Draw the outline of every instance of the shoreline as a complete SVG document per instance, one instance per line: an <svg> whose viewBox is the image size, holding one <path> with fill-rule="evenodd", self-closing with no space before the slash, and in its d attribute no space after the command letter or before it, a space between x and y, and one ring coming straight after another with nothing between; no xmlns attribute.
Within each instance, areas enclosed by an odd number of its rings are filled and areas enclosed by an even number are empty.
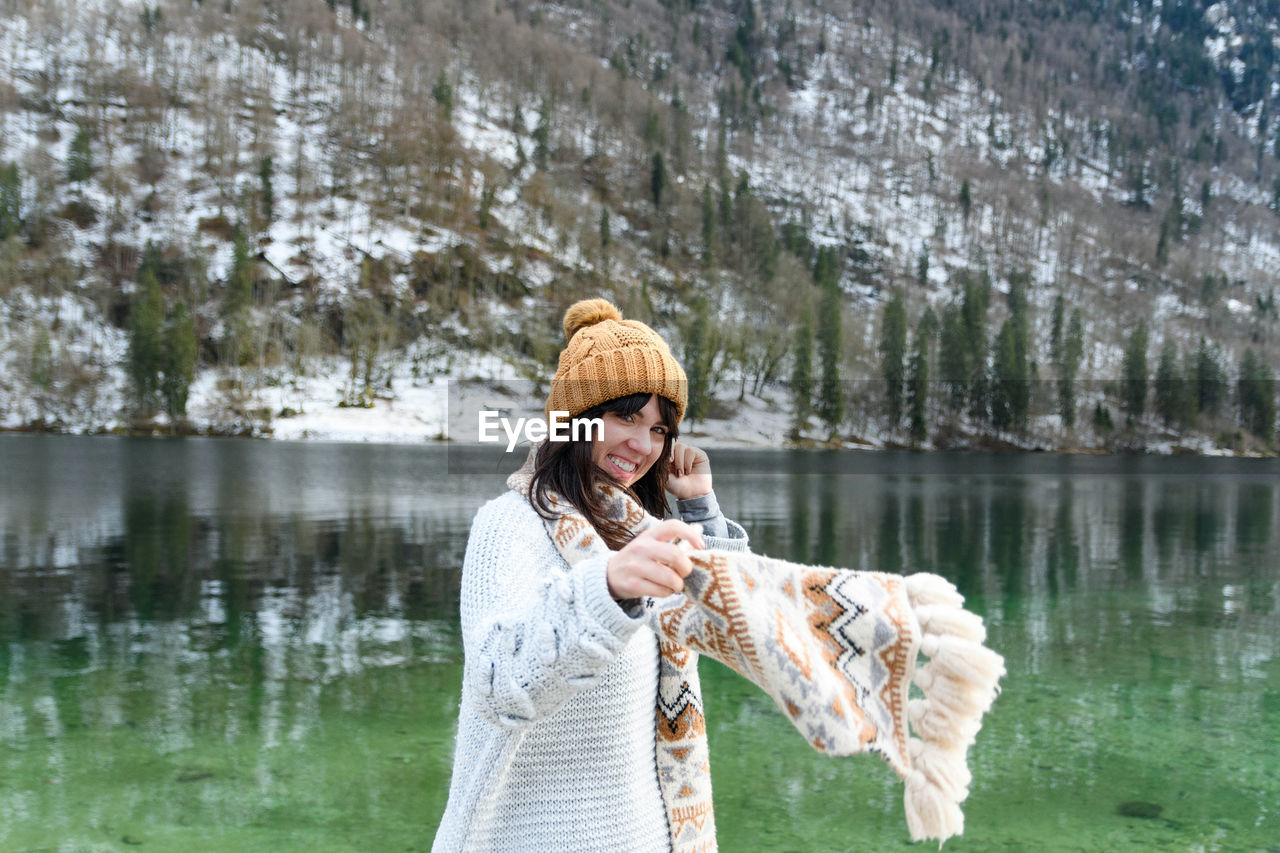
<svg viewBox="0 0 1280 853"><path fill-rule="evenodd" d="M129 414L122 390L109 405L85 412L40 414L27 407L16 407L0 420L0 433L180 437L232 437L287 441L355 443L419 446L479 445L479 416L490 411L510 420L543 416L544 382L511 374L510 366L495 358L473 361L461 374L440 372L425 376L402 363L383 385L353 394L348 365L338 360L317 362L306 376L265 375L249 390L216 370L201 371L194 382L186 417L173 424L165 415L138 416ZM1220 431L1217 441L1207 432L1176 433L1149 417L1132 426L1103 431L1083 422L1075 429L1064 427L1056 414L1033 416L1024 434L992 434L966 416L931 413L932 427L925 445L912 445L904 430L886 431L877 415L852 406L840 439L827 440L811 418L797 436L788 390L779 385L764 386L755 394L735 380L718 383L701 420L683 422L680 434L691 443L710 449L837 449L849 451L975 452L1086 455L1275 458L1278 454L1244 433L1238 425L1220 420L1209 427Z"/></svg>

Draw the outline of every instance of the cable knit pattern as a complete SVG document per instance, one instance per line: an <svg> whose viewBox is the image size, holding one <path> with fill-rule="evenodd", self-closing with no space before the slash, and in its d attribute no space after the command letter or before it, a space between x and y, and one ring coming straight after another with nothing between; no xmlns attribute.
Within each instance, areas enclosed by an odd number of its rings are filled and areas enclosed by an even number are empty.
<svg viewBox="0 0 1280 853"><path fill-rule="evenodd" d="M659 669L658 641L641 610L633 619L608 595L604 555L569 566L526 498L512 490L482 507L475 518L464 559L461 610L465 656L463 693L449 802L432 850L670 850L669 831L657 773L653 716ZM734 538L709 538L709 545L743 551L748 541L740 525L719 520Z"/></svg>
<svg viewBox="0 0 1280 853"><path fill-rule="evenodd" d="M468 650L475 648L472 665L477 670L465 674L464 682L473 692L477 709L492 723L517 729L555 712L574 691L593 686L641 623L627 616L613 601L607 589L604 556L568 571L553 565L540 579L518 552L527 548L513 532L501 501L486 506L478 516L466 558L462 599L462 624ZM521 504L515 496L506 498L506 504Z"/></svg>

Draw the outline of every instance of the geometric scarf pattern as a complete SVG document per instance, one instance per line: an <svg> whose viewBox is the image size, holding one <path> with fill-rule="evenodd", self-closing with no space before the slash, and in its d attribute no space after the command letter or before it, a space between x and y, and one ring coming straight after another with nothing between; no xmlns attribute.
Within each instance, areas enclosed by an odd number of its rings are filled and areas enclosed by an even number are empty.
<svg viewBox="0 0 1280 853"><path fill-rule="evenodd" d="M814 749L835 756L879 754L904 781L904 804L910 838L943 840L963 832L962 802L968 794L967 753L998 690L1004 659L986 646L982 618L962 608L963 598L947 580L932 574L901 575L805 565L742 552L688 550L694 566L681 594L643 601L649 624L660 640L660 667L655 710L655 736L659 779L673 850L683 853L716 850L706 726L697 674L697 657L704 654L723 663L764 690ZM553 542L570 565L609 550L588 521L568 502L551 495L556 517L545 521ZM622 522L635 535L655 522L626 490L606 483L601 488L608 518ZM533 468L533 452L523 468L509 478L508 485L527 496ZM913 683L922 695L910 696Z"/></svg>

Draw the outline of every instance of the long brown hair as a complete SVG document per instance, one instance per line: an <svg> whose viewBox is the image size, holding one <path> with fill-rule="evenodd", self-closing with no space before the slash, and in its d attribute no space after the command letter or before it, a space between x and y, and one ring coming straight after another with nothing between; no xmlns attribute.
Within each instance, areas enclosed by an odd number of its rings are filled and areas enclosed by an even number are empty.
<svg viewBox="0 0 1280 853"><path fill-rule="evenodd" d="M589 521L611 549L618 550L634 536L624 525L605 516L605 502L597 491L599 483L620 486L597 468L592 458L591 440L566 441L545 441L538 448L529 492L531 504L543 519L555 519L559 514L552 508L551 493L558 495L568 502ZM662 518L667 514L666 489L671 449L678 434L677 409L674 403L662 396L657 396L659 413L667 430L662 453L646 473L630 487L623 486L649 514ZM619 415L634 415L644 408L652 395L646 391L614 399L591 408L574 417L573 421L603 417L607 412Z"/></svg>

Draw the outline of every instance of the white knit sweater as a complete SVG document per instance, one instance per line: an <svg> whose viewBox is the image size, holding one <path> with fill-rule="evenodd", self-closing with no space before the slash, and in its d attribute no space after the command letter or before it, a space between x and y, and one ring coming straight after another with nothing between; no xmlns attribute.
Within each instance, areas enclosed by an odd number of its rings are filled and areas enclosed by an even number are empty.
<svg viewBox="0 0 1280 853"><path fill-rule="evenodd" d="M656 770L654 706L659 662L657 639L641 618L632 618L608 595L604 557L585 560L571 569L557 550L541 519L524 497L512 491L484 505L476 514L464 559L461 604L465 665L455 756L448 803L432 851L483 850L666 851L671 846ZM728 521L729 538L705 536L708 546L746 550L746 535L740 526ZM704 530L726 524L717 511Z"/></svg>

